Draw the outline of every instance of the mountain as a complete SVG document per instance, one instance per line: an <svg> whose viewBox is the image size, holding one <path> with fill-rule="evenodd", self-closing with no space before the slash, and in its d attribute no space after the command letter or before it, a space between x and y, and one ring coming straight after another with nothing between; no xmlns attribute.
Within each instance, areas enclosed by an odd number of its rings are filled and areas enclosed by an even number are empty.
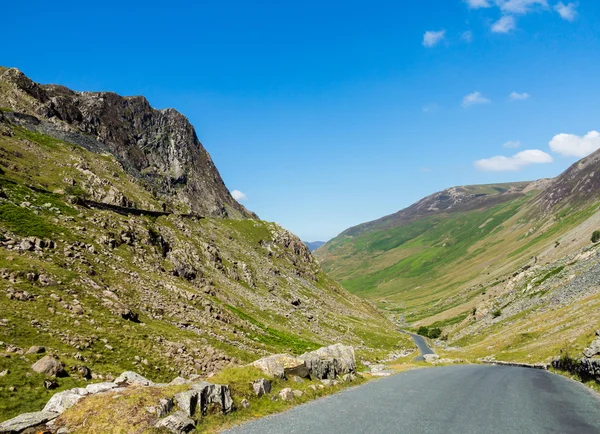
<svg viewBox="0 0 600 434"><path fill-rule="evenodd" d="M573 165L557 178L524 183L454 187L432 195L397 213L348 229L315 252L324 269L348 290L374 302L397 320L411 325L440 328L449 345L465 355L488 356L492 354L507 359L546 360L566 349L580 353L600 324L594 310L600 300L596 269L598 246L590 241L592 233L600 228L600 186L597 175L600 168L600 150Z"/></svg>
<svg viewBox="0 0 600 434"><path fill-rule="evenodd" d="M311 252L315 251L317 249L325 244L326 244L326 242L320 241L310 242L306 242L306 241L304 242Z"/></svg>
<svg viewBox="0 0 600 434"><path fill-rule="evenodd" d="M161 383L177 376L208 375L227 366L245 364L265 355L281 352L297 354L331 343L342 342L355 346L359 359L374 360L413 344L370 303L350 294L324 273L307 248L294 234L273 223L264 222L232 199L210 157L184 116L171 109L155 111L143 97L126 97L104 92L75 92L60 86L36 84L16 69L0 69L0 319L0 420L23 412L39 410L54 392L86 384L83 366L97 379L112 378L129 369ZM49 392L44 386L44 377L31 371L31 365L43 355L37 345L72 369L67 377L58 379L58 389Z"/></svg>

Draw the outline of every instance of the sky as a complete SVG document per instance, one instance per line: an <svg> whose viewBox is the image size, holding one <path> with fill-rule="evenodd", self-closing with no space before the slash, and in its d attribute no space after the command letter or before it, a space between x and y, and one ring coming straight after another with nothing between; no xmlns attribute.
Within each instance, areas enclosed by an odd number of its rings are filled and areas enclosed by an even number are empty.
<svg viewBox="0 0 600 434"><path fill-rule="evenodd" d="M547 0L486 0L306 1L300 2L223 0L217 1L125 1L81 2L32 0L26 3L9 2L2 6L4 43L0 45L0 65L16 67L37 82L62 84L75 90L112 91L125 95L145 95L155 109L172 107L188 116L234 197L265 220L278 222L307 241L328 240L349 227L393 213L430 194L452 186L530 180L556 176L580 158L600 147L600 3L596 0L563 1Z"/></svg>

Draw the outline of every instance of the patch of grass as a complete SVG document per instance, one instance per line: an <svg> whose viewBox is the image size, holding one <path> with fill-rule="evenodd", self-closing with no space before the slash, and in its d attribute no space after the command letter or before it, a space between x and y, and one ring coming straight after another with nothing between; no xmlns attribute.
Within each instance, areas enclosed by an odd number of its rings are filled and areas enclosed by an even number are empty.
<svg viewBox="0 0 600 434"><path fill-rule="evenodd" d="M27 208L20 207L13 204L4 202L6 203L0 203L0 223L4 224L8 229L21 236L34 236L42 238L51 236L55 233L59 232L59 228L52 224L48 223L46 219Z"/></svg>

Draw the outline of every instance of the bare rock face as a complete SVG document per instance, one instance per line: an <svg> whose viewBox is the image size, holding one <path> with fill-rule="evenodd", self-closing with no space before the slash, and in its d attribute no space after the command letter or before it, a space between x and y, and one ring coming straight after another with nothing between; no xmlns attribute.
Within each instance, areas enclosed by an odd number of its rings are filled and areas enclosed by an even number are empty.
<svg viewBox="0 0 600 434"><path fill-rule="evenodd" d="M252 363L253 366L261 370L266 374L280 378L286 378L290 376L296 375L302 378L305 378L309 376L309 370L308 370L304 360L284 354L278 354L270 356L258 360Z"/></svg>
<svg viewBox="0 0 600 434"><path fill-rule="evenodd" d="M56 358L54 356L48 355L39 360L34 364L33 363L32 368L35 372L44 374L48 376L60 376L65 373L64 368L64 364L62 363Z"/></svg>
<svg viewBox="0 0 600 434"><path fill-rule="evenodd" d="M336 344L327 347L323 347L311 352L303 354L299 358L305 361L306 365L312 376L318 379L334 379L338 376L342 376L346 374L356 374L356 361L353 347L340 344Z"/></svg>
<svg viewBox="0 0 600 434"><path fill-rule="evenodd" d="M114 381L114 383L120 386L134 385L145 386L151 386L155 383L136 373L131 371L127 371L123 373L118 377Z"/></svg>
<svg viewBox="0 0 600 434"><path fill-rule="evenodd" d="M599 329L596 333L597 337L591 344L589 347L584 349L583 353L585 357L590 358L600 354L600 331Z"/></svg>
<svg viewBox="0 0 600 434"><path fill-rule="evenodd" d="M123 163L125 168L135 176L141 178L155 189L188 205L193 213L214 217L257 218L232 198L212 160L198 139L194 129L186 117L172 109L156 110L141 96L125 97L109 92L75 92L62 86L37 84L13 67L0 74L0 81L11 87L10 91L0 96L0 105L49 121L65 130L85 136L79 144L85 146L91 137ZM70 137L75 142L75 134Z"/></svg>
<svg viewBox="0 0 600 434"><path fill-rule="evenodd" d="M193 420L183 411L177 411L172 414L158 421L155 427L160 429L163 428L170 432L178 434L183 433L187 433L195 429L195 424Z"/></svg>
<svg viewBox="0 0 600 434"><path fill-rule="evenodd" d="M252 383L253 390L257 397L260 397L271 392L271 383L270 381L263 378L260 379Z"/></svg>
<svg viewBox="0 0 600 434"><path fill-rule="evenodd" d="M35 427L45 423L58 417L59 413L44 411L39 411L41 412L25 413L14 418L1 423L0 424L0 433L16 433L21 432L29 428Z"/></svg>

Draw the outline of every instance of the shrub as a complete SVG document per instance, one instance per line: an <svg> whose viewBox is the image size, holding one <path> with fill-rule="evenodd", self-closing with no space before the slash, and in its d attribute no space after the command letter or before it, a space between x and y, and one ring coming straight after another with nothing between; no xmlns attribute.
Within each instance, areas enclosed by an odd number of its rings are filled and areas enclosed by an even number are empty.
<svg viewBox="0 0 600 434"><path fill-rule="evenodd" d="M600 230L595 230L592 235L591 240L593 243L598 243L596 242L600 241Z"/></svg>
<svg viewBox="0 0 600 434"><path fill-rule="evenodd" d="M502 310L498 308L499 309L494 310L492 313L493 318L497 318L497 317L501 316L502 312Z"/></svg>
<svg viewBox="0 0 600 434"><path fill-rule="evenodd" d="M429 330L427 327L423 326L421 326L417 331L418 334L423 336L428 337L429 335Z"/></svg>

